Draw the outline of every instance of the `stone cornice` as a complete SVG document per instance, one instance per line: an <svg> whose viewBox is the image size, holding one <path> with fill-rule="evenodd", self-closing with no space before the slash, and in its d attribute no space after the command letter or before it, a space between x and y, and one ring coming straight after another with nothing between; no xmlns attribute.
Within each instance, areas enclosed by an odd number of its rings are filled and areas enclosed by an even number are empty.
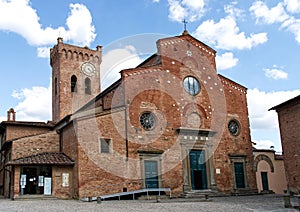
<svg viewBox="0 0 300 212"><path fill-rule="evenodd" d="M202 136L211 137L217 133L208 129L192 128L185 128L181 127L177 129L176 130L178 134L189 135L197 135Z"/></svg>

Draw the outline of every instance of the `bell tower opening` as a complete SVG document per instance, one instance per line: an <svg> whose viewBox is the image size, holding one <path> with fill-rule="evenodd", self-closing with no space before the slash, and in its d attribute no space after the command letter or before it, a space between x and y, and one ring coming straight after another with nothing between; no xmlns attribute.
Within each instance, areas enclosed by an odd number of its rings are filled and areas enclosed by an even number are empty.
<svg viewBox="0 0 300 212"><path fill-rule="evenodd" d="M77 77L74 75L72 75L71 80L71 92L74 93L72 92L77 92L77 88L76 85L77 81Z"/></svg>
<svg viewBox="0 0 300 212"><path fill-rule="evenodd" d="M16 113L13 108L10 108L9 112L8 110L7 113L7 121L16 121Z"/></svg>
<svg viewBox="0 0 300 212"><path fill-rule="evenodd" d="M85 81L85 94L86 94L90 95L91 93L91 80L88 78L86 78Z"/></svg>

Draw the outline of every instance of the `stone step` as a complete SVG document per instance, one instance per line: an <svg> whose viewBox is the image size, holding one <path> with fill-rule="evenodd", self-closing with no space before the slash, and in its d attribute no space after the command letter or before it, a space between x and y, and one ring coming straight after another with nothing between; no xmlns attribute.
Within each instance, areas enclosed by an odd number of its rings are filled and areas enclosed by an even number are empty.
<svg viewBox="0 0 300 212"><path fill-rule="evenodd" d="M250 189L247 188L243 189L235 189L232 191L232 195L239 196L253 195L257 195L258 193L257 189Z"/></svg>
<svg viewBox="0 0 300 212"><path fill-rule="evenodd" d="M17 197L16 196L14 200L57 200L57 198L53 196L49 195L32 195L26 194L28 195L21 195Z"/></svg>
<svg viewBox="0 0 300 212"><path fill-rule="evenodd" d="M192 191L187 191L182 194L181 197L186 198L204 198L206 199L210 197L216 197L225 196L229 196L221 192L210 190L190 190Z"/></svg>

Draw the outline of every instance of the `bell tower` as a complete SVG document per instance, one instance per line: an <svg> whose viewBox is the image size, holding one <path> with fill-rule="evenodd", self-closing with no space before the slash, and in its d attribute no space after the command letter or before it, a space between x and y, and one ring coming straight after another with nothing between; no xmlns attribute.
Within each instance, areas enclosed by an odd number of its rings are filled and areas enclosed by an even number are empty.
<svg viewBox="0 0 300 212"><path fill-rule="evenodd" d="M79 47L63 43L63 38L58 38L57 43L50 51L50 64L52 68L52 119L54 122L58 122L67 115L71 114L77 110L98 94L100 93L100 66L102 58L102 47L97 45L96 50L89 49L88 47Z"/></svg>

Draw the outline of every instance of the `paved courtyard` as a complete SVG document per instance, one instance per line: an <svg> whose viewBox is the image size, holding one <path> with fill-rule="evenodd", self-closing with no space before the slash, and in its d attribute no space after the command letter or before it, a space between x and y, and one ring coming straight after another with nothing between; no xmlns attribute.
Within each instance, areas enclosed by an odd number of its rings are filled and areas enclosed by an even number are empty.
<svg viewBox="0 0 300 212"><path fill-rule="evenodd" d="M200 199L180 199L162 200L158 202L154 200L150 200L130 201L131 200L123 201L104 201L100 203L92 202L85 202L74 200L16 200L14 201L6 199L0 199L0 211L6 212L15 211L17 212L24 211L28 212L33 211L37 212L40 211L73 211L71 212L80 211L103 211L107 212L130 211L135 212L160 211L178 211L182 212L205 211L244 211L299 211L295 209L288 209L284 208L283 199L281 195L256 195L254 196L222 197L212 198L208 200ZM292 201L293 205L299 205L295 197Z"/></svg>

